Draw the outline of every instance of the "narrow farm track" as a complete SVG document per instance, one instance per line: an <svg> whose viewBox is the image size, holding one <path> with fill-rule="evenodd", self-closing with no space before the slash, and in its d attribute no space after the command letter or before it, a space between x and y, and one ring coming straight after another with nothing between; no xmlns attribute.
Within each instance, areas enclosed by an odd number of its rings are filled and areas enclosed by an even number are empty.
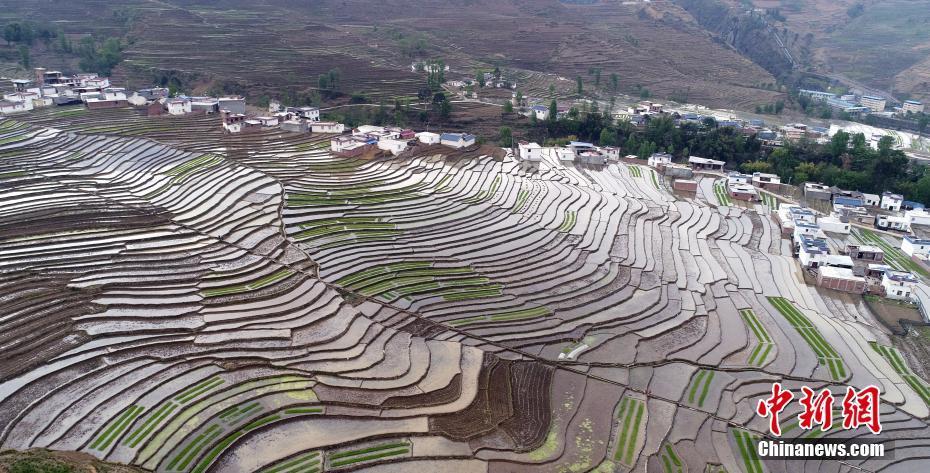
<svg viewBox="0 0 930 473"><path fill-rule="evenodd" d="M825 311L836 303L801 282L793 258L767 251L780 246L780 230L753 210L669 195L650 168L614 164L598 170L545 161L539 174L525 174L514 160L450 153L437 146L398 160L339 159L327 153L328 136L271 132L231 137L220 134L214 117L143 117L130 110L45 109L13 121L0 121L0 223L0 347L6 361L0 370L0 443L5 447L80 450L101 458L167 472L284 471L615 471L821 471L822 461L763 461L751 455L767 424L754 414L755 403L778 380L789 388L877 384L884 389L883 419L888 437L896 439L894 458L828 463L839 471L888 471L921 466L928 443L927 383L908 368L884 332Z"/></svg>

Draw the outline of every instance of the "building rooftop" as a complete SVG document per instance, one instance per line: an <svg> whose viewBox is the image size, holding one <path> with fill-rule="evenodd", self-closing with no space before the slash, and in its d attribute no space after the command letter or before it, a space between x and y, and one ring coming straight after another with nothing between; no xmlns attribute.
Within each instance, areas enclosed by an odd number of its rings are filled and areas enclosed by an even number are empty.
<svg viewBox="0 0 930 473"><path fill-rule="evenodd" d="M901 283L918 283L918 278L909 272L895 271L891 269L885 269L884 277L890 280Z"/></svg>
<svg viewBox="0 0 930 473"><path fill-rule="evenodd" d="M690 156L688 162L696 164L707 164L723 166L726 163L723 161L715 160L711 159L694 156Z"/></svg>
<svg viewBox="0 0 930 473"><path fill-rule="evenodd" d="M829 249L827 241L823 238L819 238L809 235L800 235L800 243L801 249L810 254L829 254Z"/></svg>
<svg viewBox="0 0 930 473"><path fill-rule="evenodd" d="M855 275L852 269L832 266L821 266L817 269L823 277L838 279L845 279L857 281L864 281L864 278Z"/></svg>

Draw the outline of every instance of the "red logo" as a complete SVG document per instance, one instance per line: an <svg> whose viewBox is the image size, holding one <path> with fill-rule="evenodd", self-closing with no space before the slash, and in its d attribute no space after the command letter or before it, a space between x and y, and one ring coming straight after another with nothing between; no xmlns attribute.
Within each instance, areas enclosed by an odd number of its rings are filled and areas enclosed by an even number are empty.
<svg viewBox="0 0 930 473"><path fill-rule="evenodd" d="M779 415L787 406L794 397L793 393L782 389L781 384L776 382L772 387L772 395L767 399L760 399L755 410L759 416L766 417L770 417L770 430L773 435L780 436L781 432L779 419Z"/></svg>
<svg viewBox="0 0 930 473"><path fill-rule="evenodd" d="M861 390L848 386L842 402L843 429L853 429L864 425L875 435L882 431L880 420L880 392L877 386L869 386ZM819 425L821 431L830 430L833 424L833 409L835 402L833 393L827 388L817 392L804 385L801 389L803 394L798 401L804 409L797 417L801 428L809 431ZM770 418L770 432L775 436L781 436L779 415L794 398L794 393L783 389L780 383L773 383L771 395L758 401L756 411L759 416Z"/></svg>

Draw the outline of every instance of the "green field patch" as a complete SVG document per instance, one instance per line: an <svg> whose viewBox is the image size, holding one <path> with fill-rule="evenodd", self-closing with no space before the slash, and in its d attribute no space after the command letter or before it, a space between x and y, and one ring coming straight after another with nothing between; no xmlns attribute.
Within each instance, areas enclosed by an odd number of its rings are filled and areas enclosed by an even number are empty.
<svg viewBox="0 0 930 473"><path fill-rule="evenodd" d="M328 466L332 467L338 467L376 460L404 455L410 452L411 446L410 442L392 442L359 449L335 451L327 453Z"/></svg>
<svg viewBox="0 0 930 473"><path fill-rule="evenodd" d="M767 192L760 192L760 195L763 205L768 206L772 211L778 210L779 206L779 202L777 198L773 195Z"/></svg>
<svg viewBox="0 0 930 473"><path fill-rule="evenodd" d="M715 196L720 206L732 206L732 201L728 194L727 186L725 180L719 180L714 183L713 187Z"/></svg>
<svg viewBox="0 0 930 473"><path fill-rule="evenodd" d="M685 473L685 467L677 454L671 444L666 443L663 448L660 449L659 456L661 464L665 473Z"/></svg>
<svg viewBox="0 0 930 473"><path fill-rule="evenodd" d="M642 176L642 171L639 165L629 165L628 168L632 177L641 178Z"/></svg>
<svg viewBox="0 0 930 473"><path fill-rule="evenodd" d="M761 461L758 455L756 444L759 440L758 436L753 435L746 431L739 429L731 429L731 432L736 442L744 467L744 473L764 473Z"/></svg>
<svg viewBox="0 0 930 473"><path fill-rule="evenodd" d="M293 269L285 268L248 283L238 284L202 290L201 295L206 298L247 292L265 288L277 282L287 279L296 273Z"/></svg>
<svg viewBox="0 0 930 473"><path fill-rule="evenodd" d="M25 175L29 174L25 171L9 171L7 172L0 172L0 180L27 176Z"/></svg>
<svg viewBox="0 0 930 473"><path fill-rule="evenodd" d="M522 213L524 207L526 203L530 196L530 191L525 189L521 189L518 193L517 199L513 207L512 213Z"/></svg>
<svg viewBox="0 0 930 473"><path fill-rule="evenodd" d="M879 344L875 342L868 343L889 362L893 368L904 380L921 398L930 407L930 385L911 371L900 351L893 347Z"/></svg>
<svg viewBox="0 0 930 473"><path fill-rule="evenodd" d="M781 297L768 297L769 302L778 310L798 332L815 353L820 364L827 367L834 382L846 378L846 370L843 362L835 350L823 337L817 328L789 301Z"/></svg>
<svg viewBox="0 0 930 473"><path fill-rule="evenodd" d="M698 371L698 372L691 385L688 395L688 402L703 407L705 401L708 394L710 385L715 375L715 371L703 369Z"/></svg>
<svg viewBox="0 0 930 473"><path fill-rule="evenodd" d="M322 462L323 458L320 451L313 451L298 455L292 459L282 462L270 467L260 470L260 473L314 473L322 471Z"/></svg>
<svg viewBox="0 0 930 473"><path fill-rule="evenodd" d="M571 231L574 227L576 223L577 219L577 215L575 211L570 211L566 210L564 218L562 223L558 229L559 232L567 233Z"/></svg>
<svg viewBox="0 0 930 473"><path fill-rule="evenodd" d="M430 185L427 181L396 188L377 189L379 183L373 182L366 186L346 188L326 189L316 191L288 192L286 196L286 205L291 208L314 207L322 206L326 207L339 206L361 206L374 204L398 202L428 195L425 191Z"/></svg>
<svg viewBox="0 0 930 473"><path fill-rule="evenodd" d="M120 436L133 421L145 410L143 406L133 405L122 412L96 439L90 446L91 449L103 451L107 449L113 442L116 438Z"/></svg>
<svg viewBox="0 0 930 473"><path fill-rule="evenodd" d="M618 462L628 467L632 467L636 459L634 456L638 437L645 427L645 423L644 416L646 412L646 405L644 401L625 395L620 404L616 413L616 417L618 422L617 433L617 440L614 452L613 459Z"/></svg>
<svg viewBox="0 0 930 473"><path fill-rule="evenodd" d="M761 323L752 309L744 309L739 311L741 317L755 337L756 342L751 351L747 364L751 366L759 367L764 366L772 350L775 345L769 333Z"/></svg>

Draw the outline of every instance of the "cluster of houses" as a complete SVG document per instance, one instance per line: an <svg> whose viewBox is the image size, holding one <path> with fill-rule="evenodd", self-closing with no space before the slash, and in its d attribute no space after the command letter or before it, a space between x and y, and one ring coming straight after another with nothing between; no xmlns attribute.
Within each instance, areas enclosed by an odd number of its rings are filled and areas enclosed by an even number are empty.
<svg viewBox="0 0 930 473"><path fill-rule="evenodd" d="M609 162L617 162L619 158L619 149L614 147L599 147L587 142L574 141L565 146L544 147L535 142L519 141L517 148L517 153L524 171L531 172L537 172L544 158L548 156L555 162L562 163L578 163L599 166L605 165Z"/></svg>
<svg viewBox="0 0 930 473"><path fill-rule="evenodd" d="M125 88L111 87L109 79L90 73L85 73L68 76L59 71L50 71L44 68L36 68L34 79L13 79L14 92L3 94L3 99L0 103L0 114L8 114L29 111L39 107L83 103L89 108L101 108L124 107L128 105Z"/></svg>
<svg viewBox="0 0 930 473"><path fill-rule="evenodd" d="M845 94L839 96L830 92L801 89L799 95L807 97L813 102L822 103L832 109L859 116L874 114L889 116L897 114L920 113L924 112L924 106L920 101L910 100L903 102L901 106L897 106L886 112L887 102L885 98L867 95Z"/></svg>
<svg viewBox="0 0 930 473"><path fill-rule="evenodd" d="M814 275L818 286L855 294L875 294L896 300L916 302L915 286L920 282L912 273L895 270L885 263L885 252L878 246L859 244L848 244L839 252L832 251L826 233L850 234L850 224L837 214L823 215L811 209L796 205L781 205L776 214L783 236L791 238L794 252L802 267ZM927 247L930 252L930 240Z"/></svg>
<svg viewBox="0 0 930 473"><path fill-rule="evenodd" d="M404 129L397 127L385 127L370 125L361 125L348 134L335 137L331 139L330 144L331 151L336 154L347 157L359 156L370 152L376 149L397 156L405 152L411 147L419 144L428 145L442 145L456 149L467 148L476 144L476 136L464 133L451 133L415 132L410 129Z"/></svg>
<svg viewBox="0 0 930 473"><path fill-rule="evenodd" d="M840 189L834 186L827 186L817 183L804 183L804 196L809 201L821 200L830 202L834 211L848 221L853 221L862 225L873 225L877 229L897 231L912 234L924 233L926 228L930 234L930 214L921 203L905 200L902 195L889 192L885 192L880 195Z"/></svg>

